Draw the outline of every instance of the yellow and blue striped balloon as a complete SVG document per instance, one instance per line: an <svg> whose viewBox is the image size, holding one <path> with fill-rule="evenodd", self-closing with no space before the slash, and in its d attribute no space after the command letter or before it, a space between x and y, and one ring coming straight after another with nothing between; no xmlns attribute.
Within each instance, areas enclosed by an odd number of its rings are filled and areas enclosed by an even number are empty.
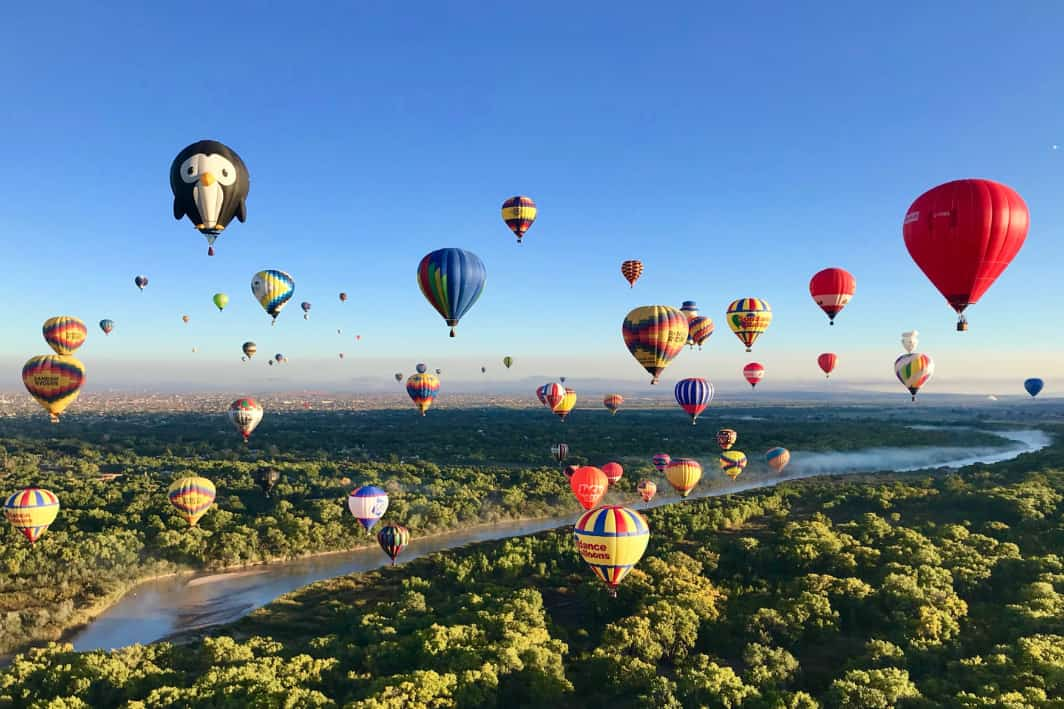
<svg viewBox="0 0 1064 709"><path fill-rule="evenodd" d="M747 465L748 460L746 454L741 451L735 450L728 450L721 453L719 459L721 470L733 480L741 474Z"/></svg>
<svg viewBox="0 0 1064 709"><path fill-rule="evenodd" d="M37 488L27 488L8 497L4 505L4 513L7 520L31 542L35 543L54 521L59 513L60 505L57 496L49 490Z"/></svg>
<svg viewBox="0 0 1064 709"><path fill-rule="evenodd" d="M28 391L49 414L53 423L58 423L60 414L77 399L85 378L85 370L83 364L73 356L41 355L29 359L24 365L22 372L23 382Z"/></svg>
<svg viewBox="0 0 1064 709"><path fill-rule="evenodd" d="M767 330L772 320L772 310L767 301L757 298L743 298L734 301L730 304L726 314L726 318L730 328L744 344L747 352L751 352L751 348L755 340Z"/></svg>
<svg viewBox="0 0 1064 709"><path fill-rule="evenodd" d="M646 519L637 511L618 505L605 505L584 513L576 524L574 530L574 539L578 552L599 578L608 585L612 596L616 594L616 588L640 560L648 545L650 533Z"/></svg>
<svg viewBox="0 0 1064 709"><path fill-rule="evenodd" d="M216 487L210 480L203 477L192 476L179 479L170 486L168 493L170 503L178 510L180 514L191 526L195 526L199 520L209 509L213 505L216 495Z"/></svg>
<svg viewBox="0 0 1064 709"><path fill-rule="evenodd" d="M532 198L525 196L514 196L503 203L501 211L503 220L517 238L518 244L522 243L523 236L535 221L537 214L537 207Z"/></svg>
<svg viewBox="0 0 1064 709"><path fill-rule="evenodd" d="M42 328L44 338L50 347L59 355L71 355L83 344L87 336L87 328L83 321L75 317L69 316L56 316L45 321Z"/></svg>
<svg viewBox="0 0 1064 709"><path fill-rule="evenodd" d="M288 273L273 269L268 269L256 273L253 277L251 284L252 293L262 307L275 321L281 310L294 295L294 280Z"/></svg>

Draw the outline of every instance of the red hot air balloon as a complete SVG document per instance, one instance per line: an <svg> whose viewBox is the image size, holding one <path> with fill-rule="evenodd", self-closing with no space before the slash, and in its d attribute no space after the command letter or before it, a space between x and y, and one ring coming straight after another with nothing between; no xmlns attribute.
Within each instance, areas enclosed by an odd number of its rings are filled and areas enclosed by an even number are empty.
<svg viewBox="0 0 1064 709"><path fill-rule="evenodd" d="M613 462L609 462L602 466L601 470L605 473L609 483L611 486L620 480L623 475L623 468L619 463Z"/></svg>
<svg viewBox="0 0 1064 709"><path fill-rule="evenodd" d="M596 506L606 492L609 484L609 480L605 472L594 466L584 466L577 469L569 478L571 489L578 500L585 510L589 510Z"/></svg>
<svg viewBox="0 0 1064 709"><path fill-rule="evenodd" d="M830 377L830 374L834 369L837 363L838 356L833 353L823 353L818 356L817 361L820 368L825 373L826 377Z"/></svg>
<svg viewBox="0 0 1064 709"><path fill-rule="evenodd" d="M1022 198L1009 186L983 179L966 179L946 183L927 191L913 202L905 216L902 228L905 244L912 258L959 315L957 330L964 331L968 327L963 311L979 299L1011 262L1024 243L1029 227L1029 212Z"/></svg>
<svg viewBox="0 0 1064 709"><path fill-rule="evenodd" d="M833 326L835 316L843 309L855 293L856 281L852 274L841 268L827 268L815 274L812 278L809 285L810 293L815 302L829 316L829 324Z"/></svg>
<svg viewBox="0 0 1064 709"><path fill-rule="evenodd" d="M743 375L753 388L759 383L764 376L765 369L760 363L752 362L746 365L743 370Z"/></svg>

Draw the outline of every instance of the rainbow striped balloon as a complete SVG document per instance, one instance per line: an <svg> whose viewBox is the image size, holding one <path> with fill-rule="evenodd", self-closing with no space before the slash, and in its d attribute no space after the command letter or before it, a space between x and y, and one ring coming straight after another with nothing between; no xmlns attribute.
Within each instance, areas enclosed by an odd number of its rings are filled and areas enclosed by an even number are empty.
<svg viewBox="0 0 1064 709"><path fill-rule="evenodd" d="M895 372L898 379L910 392L913 402L919 389L930 379L934 372L934 362L930 355L915 352L898 357L895 362Z"/></svg>
<svg viewBox="0 0 1064 709"><path fill-rule="evenodd" d="M619 394L609 394L604 397L603 402L604 406L610 411L611 415L615 415L617 411L624 403L624 397Z"/></svg>
<svg viewBox="0 0 1064 709"><path fill-rule="evenodd" d="M767 330L772 320L772 310L767 301L757 298L744 298L733 301L729 306L726 315L729 326L746 347L746 351L750 353L753 342Z"/></svg>
<svg viewBox="0 0 1064 709"><path fill-rule="evenodd" d="M209 509L213 505L216 495L216 487L210 480L203 477L193 476L179 479L170 486L168 492L169 501L178 510L180 514L191 526L195 526L199 520Z"/></svg>
<svg viewBox="0 0 1064 709"><path fill-rule="evenodd" d="M70 355L82 346L87 336L87 328L83 321L75 317L69 316L56 316L45 321L42 328L44 339L53 350L59 355Z"/></svg>
<svg viewBox="0 0 1064 709"><path fill-rule="evenodd" d="M574 540L578 551L599 578L608 585L611 595L616 595L616 588L643 556L649 541L649 527L646 520L640 513L626 507L615 505L606 505L584 513L576 524L574 530Z"/></svg>
<svg viewBox="0 0 1064 709"><path fill-rule="evenodd" d="M377 535L378 542L383 551L391 558L393 567L395 564L396 558L409 543L410 539L410 534L408 529L400 525L387 525L380 530Z"/></svg>
<svg viewBox="0 0 1064 709"><path fill-rule="evenodd" d="M427 373L416 373L407 378L406 387L407 392L423 417L432 404L440 389L440 381L436 375Z"/></svg>
<svg viewBox="0 0 1064 709"><path fill-rule="evenodd" d="M480 297L486 280L486 269L480 258L471 252L456 248L445 248L428 253L419 263L417 274L418 285L425 298L440 314L451 328L450 336L455 337L454 329L461 319Z"/></svg>
<svg viewBox="0 0 1064 709"><path fill-rule="evenodd" d="M251 284L251 288L253 295L266 312L272 317L274 322L282 309L294 294L294 280L288 273L273 269L268 269L256 273L253 277Z"/></svg>
<svg viewBox="0 0 1064 709"><path fill-rule="evenodd" d="M622 324L622 336L631 354L652 376L652 384L657 383L661 374L668 365L681 351L689 336L688 318L678 310L669 306L652 305L636 308L629 312Z"/></svg>
<svg viewBox="0 0 1064 709"><path fill-rule="evenodd" d="M680 493L682 498L686 498L700 480L703 474L702 464L693 459L680 458L671 461L667 464L664 474L670 485Z"/></svg>
<svg viewBox="0 0 1064 709"><path fill-rule="evenodd" d="M522 243L523 236L535 221L537 214L537 208L535 202L528 196L514 196L503 203L501 211L502 217L506 224L517 238L518 244Z"/></svg>
<svg viewBox="0 0 1064 709"><path fill-rule="evenodd" d="M693 345L697 345L700 350L703 344L714 332L714 324L711 318L704 316L699 316L689 321L689 338Z"/></svg>
<svg viewBox="0 0 1064 709"><path fill-rule="evenodd" d="M4 505L4 514L8 521L32 543L36 542L47 530L57 517L61 505L56 495L49 490L37 488L27 488L8 497Z"/></svg>
<svg viewBox="0 0 1064 709"><path fill-rule="evenodd" d="M49 414L53 423L58 423L60 414L77 399L85 378L85 370L83 364L73 356L44 355L31 358L24 365L22 372L23 382L28 391Z"/></svg>
<svg viewBox="0 0 1064 709"><path fill-rule="evenodd" d="M728 450L721 453L719 459L721 470L733 480L741 474L747 465L748 461L746 454L741 451L733 450Z"/></svg>

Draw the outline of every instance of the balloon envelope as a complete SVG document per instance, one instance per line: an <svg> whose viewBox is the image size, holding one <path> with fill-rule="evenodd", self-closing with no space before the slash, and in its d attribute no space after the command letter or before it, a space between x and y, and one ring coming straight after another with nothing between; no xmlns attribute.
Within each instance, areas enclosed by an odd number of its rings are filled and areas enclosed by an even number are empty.
<svg viewBox="0 0 1064 709"><path fill-rule="evenodd" d="M833 325L834 318L850 301L855 292L856 286L856 279L847 271L840 268L829 268L816 273L812 278L809 285L810 293L815 302L829 316L829 323Z"/></svg>
<svg viewBox="0 0 1064 709"><path fill-rule="evenodd" d="M822 353L817 358L818 365L828 378L836 366L838 358L836 354L832 353Z"/></svg>
<svg viewBox="0 0 1064 709"><path fill-rule="evenodd" d="M764 366L757 362L747 363L743 370L743 376L754 388L763 379L765 372Z"/></svg>
<svg viewBox="0 0 1064 709"><path fill-rule="evenodd" d="M569 446L565 443L558 443L551 446L551 453L554 458L560 462L565 460L567 458L569 451Z"/></svg>
<svg viewBox="0 0 1064 709"><path fill-rule="evenodd" d="M906 352L911 354L918 346L919 340L919 333L916 329L912 331L903 332L901 336L901 343Z"/></svg>
<svg viewBox="0 0 1064 709"><path fill-rule="evenodd" d="M665 476L670 485L680 493L682 498L686 498L702 477L703 471L701 464L692 459L681 458L670 461L665 470Z"/></svg>
<svg viewBox="0 0 1064 709"><path fill-rule="evenodd" d="M213 505L216 495L216 487L209 479L197 476L189 476L176 481L168 488L168 499L190 526L195 526L199 520L209 509Z"/></svg>
<svg viewBox="0 0 1064 709"><path fill-rule="evenodd" d="M767 301L757 298L744 298L733 301L729 306L726 315L729 326L736 335L746 346L746 351L750 352L753 344L759 336L765 332L771 323L772 319L772 310Z"/></svg>
<svg viewBox="0 0 1064 709"><path fill-rule="evenodd" d="M114 321L109 319L105 319L100 321L99 325L102 331L108 336L114 329Z"/></svg>
<svg viewBox="0 0 1064 709"><path fill-rule="evenodd" d="M1039 378L1029 378L1024 381L1023 385L1025 389L1030 396L1035 397L1041 392L1044 386L1044 381Z"/></svg>
<svg viewBox="0 0 1064 709"><path fill-rule="evenodd" d="M294 294L294 280L288 273L274 269L268 269L256 273L251 282L251 289L254 296L261 306L275 321L280 312Z"/></svg>
<svg viewBox="0 0 1064 709"><path fill-rule="evenodd" d="M681 350L689 335L688 321L685 315L678 310L669 306L653 305L636 308L629 312L622 324L623 339L631 354L646 371L652 375L652 384L658 382L660 375Z"/></svg>
<svg viewBox="0 0 1064 709"><path fill-rule="evenodd" d="M242 436L246 445L251 434L262 420L264 409L255 399L248 397L243 397L232 402L228 410L228 419Z"/></svg>
<svg viewBox="0 0 1064 709"><path fill-rule="evenodd" d="M691 418L693 426L697 418L709 405L713 399L714 391L712 384L709 380L702 378L689 378L678 381L674 388L674 393L676 401Z"/></svg>
<svg viewBox="0 0 1064 709"><path fill-rule="evenodd" d="M899 356L895 362L895 372L898 379L910 392L914 401L918 390L930 379L934 372L934 362L930 355L918 353L913 353Z"/></svg>
<svg viewBox="0 0 1064 709"><path fill-rule="evenodd" d="M621 272L623 276L629 283L630 287L634 287L634 283L639 279L643 271L643 263L638 260L624 260L621 266Z"/></svg>
<svg viewBox="0 0 1064 709"><path fill-rule="evenodd" d="M383 489L370 485L366 485L353 490L348 497L348 508L351 513L366 530L370 530L385 514L389 505L389 496Z"/></svg>
<svg viewBox="0 0 1064 709"><path fill-rule="evenodd" d="M741 451L730 450L721 452L719 459L721 470L733 480L741 474L747 465L747 456Z"/></svg>
<svg viewBox="0 0 1064 709"><path fill-rule="evenodd" d="M62 412L77 399L85 379L85 370L83 364L72 356L46 355L31 358L24 365L22 372L23 382L28 392L49 413L53 423L57 423Z"/></svg>
<svg viewBox="0 0 1064 709"><path fill-rule="evenodd" d="M569 479L571 488L579 503L587 510L596 506L608 488L609 481L605 473L597 467L591 466L584 466L577 469Z"/></svg>
<svg viewBox="0 0 1064 709"><path fill-rule="evenodd" d="M502 205L501 212L503 220L517 238L518 243L521 243L524 235L534 222L537 215L537 208L534 201L530 197L524 196L515 196L506 200Z"/></svg>
<svg viewBox="0 0 1064 709"><path fill-rule="evenodd" d="M396 558L409 543L410 539L410 534L408 529L400 525L388 525L379 530L377 537L378 544L389 557L394 565Z"/></svg>
<svg viewBox="0 0 1064 709"><path fill-rule="evenodd" d="M728 450L736 443L738 436L737 432L732 429L726 428L718 431L716 435L716 439L719 446L722 450Z"/></svg>
<svg viewBox="0 0 1064 709"><path fill-rule="evenodd" d="M420 372L410 376L407 381L406 388L408 394L423 417L438 394L440 387L440 381L435 374Z"/></svg>
<svg viewBox="0 0 1064 709"><path fill-rule="evenodd" d="M224 310L229 301L228 295L224 293L217 293L213 295L212 300L215 305L218 309L220 311Z"/></svg>
<svg viewBox="0 0 1064 709"><path fill-rule="evenodd" d="M671 455L664 453L660 453L653 456L652 463L659 473L664 473L671 460Z"/></svg>
<svg viewBox="0 0 1064 709"><path fill-rule="evenodd" d="M186 147L175 157L170 168L170 183L174 198L173 215L178 221L186 215L196 229L206 237L210 246L208 253L213 256L213 242L235 217L241 222L246 222L247 210L246 201L249 191L250 178L247 168L240 156L228 146L214 140L201 140Z"/></svg>
<svg viewBox="0 0 1064 709"><path fill-rule="evenodd" d="M786 448L776 447L766 451L765 457L767 464L777 473L781 473L788 464L790 460L790 453Z"/></svg>
<svg viewBox="0 0 1064 709"><path fill-rule="evenodd" d="M609 484L612 485L619 481L623 476L623 468L619 463L611 461L602 466L601 470L606 474Z"/></svg>
<svg viewBox="0 0 1064 709"><path fill-rule="evenodd" d="M703 316L697 316L689 322L689 340L692 345L697 345L701 350L702 344L714 333L714 323L709 317Z"/></svg>
<svg viewBox="0 0 1064 709"><path fill-rule="evenodd" d="M607 505L583 514L574 527L574 541L578 551L600 579L607 584L613 594L620 583L643 556L649 541L649 529L646 519L639 513L623 506Z"/></svg>
<svg viewBox="0 0 1064 709"><path fill-rule="evenodd" d="M4 514L9 523L26 537L31 543L35 543L47 530L57 517L60 509L60 504L56 495L50 491L42 488L30 487L15 493L8 497L4 504Z"/></svg>
<svg viewBox="0 0 1064 709"><path fill-rule="evenodd" d="M656 495L657 487L655 482L648 480L642 480L637 485L637 491L645 502L650 502L654 497Z"/></svg>
<svg viewBox="0 0 1064 709"><path fill-rule="evenodd" d="M964 179L946 183L933 188L916 199L906 213L902 226L905 245L914 261L959 315L970 305L975 304L1006 268L1022 247L1028 232L1029 212L1023 200L1011 187L985 179ZM960 331L967 328L963 315L957 324Z"/></svg>
<svg viewBox="0 0 1064 709"><path fill-rule="evenodd" d="M456 248L445 248L428 253L420 262L417 272L418 285L426 299L440 314L451 328L450 335L454 336L454 329L462 318L481 296L486 279L486 269L480 258L471 252Z"/></svg>
<svg viewBox="0 0 1064 709"><path fill-rule="evenodd" d="M87 336L87 328L83 321L75 317L67 316L56 316L45 321L42 327L42 334L48 345L59 355L71 355L83 344Z"/></svg>
<svg viewBox="0 0 1064 709"><path fill-rule="evenodd" d="M624 402L624 397L619 394L607 394L603 400L603 405L614 415Z"/></svg>

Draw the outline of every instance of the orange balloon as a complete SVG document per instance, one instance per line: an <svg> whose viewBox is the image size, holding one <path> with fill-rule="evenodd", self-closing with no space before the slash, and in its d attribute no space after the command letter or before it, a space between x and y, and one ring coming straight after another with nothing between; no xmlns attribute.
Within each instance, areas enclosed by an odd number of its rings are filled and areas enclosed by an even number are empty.
<svg viewBox="0 0 1064 709"><path fill-rule="evenodd" d="M593 466L584 466L577 469L569 479L572 491L585 510L589 510L595 507L604 495L609 485L608 476L600 469Z"/></svg>

